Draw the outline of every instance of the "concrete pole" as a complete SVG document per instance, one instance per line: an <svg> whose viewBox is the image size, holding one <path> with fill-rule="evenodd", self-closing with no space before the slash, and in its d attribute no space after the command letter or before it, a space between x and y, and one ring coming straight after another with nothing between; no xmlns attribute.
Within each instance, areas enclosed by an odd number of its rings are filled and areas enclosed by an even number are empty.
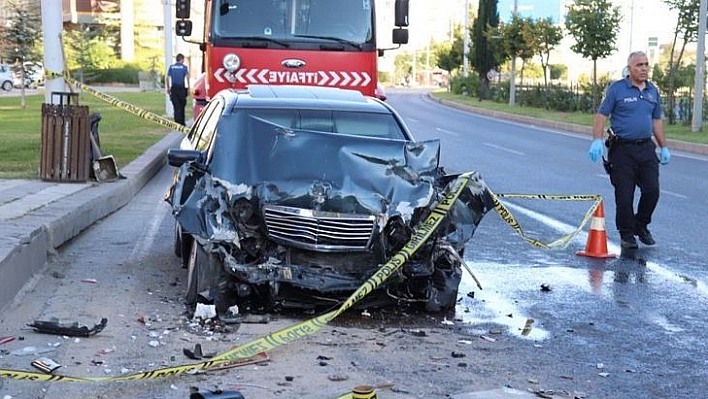
<svg viewBox="0 0 708 399"><path fill-rule="evenodd" d="M515 76L516 68L516 58L517 58L516 54L512 54L511 64L510 85L509 105L513 107L515 104L516 84L515 86L516 74ZM512 17L516 17L518 9L517 0L514 0Z"/></svg>
<svg viewBox="0 0 708 399"><path fill-rule="evenodd" d="M705 47L706 29L708 6L708 0L701 0L700 4L699 19L699 28L697 40L697 45L696 58L694 98L692 121L692 132L699 132L702 126L703 112L703 103L705 84Z"/></svg>
<svg viewBox="0 0 708 399"><path fill-rule="evenodd" d="M173 42L172 11L171 0L164 0L164 38L165 54L164 65L167 67L173 63ZM173 117L174 113L174 110L168 94L166 93L165 103L166 117Z"/></svg>
<svg viewBox="0 0 708 399"><path fill-rule="evenodd" d="M64 58L61 49L62 42L61 37L63 27L62 16L62 2L53 0L41 0L41 16L43 29L44 51L43 63L45 69L52 72L61 73L64 71ZM62 77L46 78L45 85L45 103L50 104L59 104L59 97L54 103L52 97L52 92L68 92L69 90Z"/></svg>
<svg viewBox="0 0 708 399"><path fill-rule="evenodd" d="M120 0L121 25L120 29L121 43L121 60L129 62L134 60L135 56L134 35L134 7L133 0Z"/></svg>
<svg viewBox="0 0 708 399"><path fill-rule="evenodd" d="M468 62L469 50L469 0L465 0L464 30L463 31L464 36L463 39L464 44L463 53L463 77L467 78L469 74Z"/></svg>

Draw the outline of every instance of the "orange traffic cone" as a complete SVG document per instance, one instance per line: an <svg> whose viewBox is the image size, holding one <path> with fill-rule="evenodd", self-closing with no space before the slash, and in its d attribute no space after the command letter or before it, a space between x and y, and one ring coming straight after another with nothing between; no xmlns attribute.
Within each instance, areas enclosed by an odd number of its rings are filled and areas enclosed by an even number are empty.
<svg viewBox="0 0 708 399"><path fill-rule="evenodd" d="M618 255L608 253L607 242L607 237L605 229L605 220L603 204L601 201L593 216L587 242L585 251L580 251L576 253L576 255L600 258L613 258Z"/></svg>

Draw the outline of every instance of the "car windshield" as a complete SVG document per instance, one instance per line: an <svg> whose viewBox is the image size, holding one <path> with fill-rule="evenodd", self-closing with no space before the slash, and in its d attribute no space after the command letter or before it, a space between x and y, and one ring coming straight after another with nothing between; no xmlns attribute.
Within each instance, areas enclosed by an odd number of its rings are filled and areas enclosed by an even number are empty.
<svg viewBox="0 0 708 399"><path fill-rule="evenodd" d="M366 43L374 37L372 1L367 0L221 0L216 2L213 17L214 35L223 38L257 38L287 40L298 38L319 39L357 43Z"/></svg>
<svg viewBox="0 0 708 399"><path fill-rule="evenodd" d="M386 193L394 203L417 198L428 198L428 186L404 184L394 191L392 180L418 181L419 176L432 174L438 166L439 146L438 141L418 142L387 137L344 134L291 128L278 110L259 111L255 110L242 111L229 115L222 115L217 126L217 134L211 149L210 174L231 183L265 187L278 186L278 192L298 193L310 186L301 182L320 179L328 181L335 187L350 187L354 185L369 188L362 191L359 201L367 204L366 209L380 209L382 196L373 193ZM387 176L381 179L374 179L373 176ZM381 118L388 115L374 115Z"/></svg>
<svg viewBox="0 0 708 399"><path fill-rule="evenodd" d="M401 140L409 140L393 114L355 111L344 111L324 109L241 109L235 111L226 123L235 123L234 131L240 131L250 124L253 118L270 122L285 128L351 135Z"/></svg>

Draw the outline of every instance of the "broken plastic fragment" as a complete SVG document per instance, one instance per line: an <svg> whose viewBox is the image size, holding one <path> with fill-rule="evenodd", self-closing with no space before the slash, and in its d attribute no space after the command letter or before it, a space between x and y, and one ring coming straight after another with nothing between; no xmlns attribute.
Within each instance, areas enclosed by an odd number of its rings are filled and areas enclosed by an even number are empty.
<svg viewBox="0 0 708 399"><path fill-rule="evenodd" d="M77 337L88 337L96 334L102 331L106 327L108 319L106 318L102 318L100 323L96 324L93 328L89 329L88 326L79 326L77 322L69 324L60 324L56 318L52 318L47 321L35 320L33 324L28 324L29 327L33 327L36 332L48 334L72 336Z"/></svg>
<svg viewBox="0 0 708 399"><path fill-rule="evenodd" d="M189 358L195 360L200 360L204 358L209 358L213 357L217 354L215 353L210 353L204 354L202 351L201 344L197 343L192 351L186 348L183 348L183 354Z"/></svg>
<svg viewBox="0 0 708 399"><path fill-rule="evenodd" d="M216 317L216 310L215 305L209 305L201 303L197 303L195 312L193 316L193 320L198 318L202 320L206 320L211 319Z"/></svg>
<svg viewBox="0 0 708 399"><path fill-rule="evenodd" d="M190 399L203 399L212 398L235 399L244 399L244 396L238 391L224 391L220 390L210 391L199 391L199 389L194 387L189 389L192 393L190 395Z"/></svg>
<svg viewBox="0 0 708 399"><path fill-rule="evenodd" d="M523 336L527 336L529 335L531 331L533 326L534 320L529 318L530 319L527 319L521 333Z"/></svg>
<svg viewBox="0 0 708 399"><path fill-rule="evenodd" d="M28 346L23 348L15 350L9 353L16 356L37 355L47 353L57 350L55 347L44 348L40 348L33 346Z"/></svg>
<svg viewBox="0 0 708 399"><path fill-rule="evenodd" d="M49 374L61 366L61 365L57 363L51 359L46 357L42 357L31 361L31 365L45 373Z"/></svg>

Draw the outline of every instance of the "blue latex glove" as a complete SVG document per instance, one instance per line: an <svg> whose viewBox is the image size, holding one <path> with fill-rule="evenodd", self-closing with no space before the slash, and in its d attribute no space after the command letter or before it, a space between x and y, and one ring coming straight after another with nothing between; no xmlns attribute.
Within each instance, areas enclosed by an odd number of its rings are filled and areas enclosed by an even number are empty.
<svg viewBox="0 0 708 399"><path fill-rule="evenodd" d="M669 163L671 158L671 155L669 150L668 147L661 147L659 160L661 165L665 165Z"/></svg>
<svg viewBox="0 0 708 399"><path fill-rule="evenodd" d="M592 143L590 148L588 154L592 162L597 162L601 157L603 153L603 147L604 145L601 139L595 139Z"/></svg>

